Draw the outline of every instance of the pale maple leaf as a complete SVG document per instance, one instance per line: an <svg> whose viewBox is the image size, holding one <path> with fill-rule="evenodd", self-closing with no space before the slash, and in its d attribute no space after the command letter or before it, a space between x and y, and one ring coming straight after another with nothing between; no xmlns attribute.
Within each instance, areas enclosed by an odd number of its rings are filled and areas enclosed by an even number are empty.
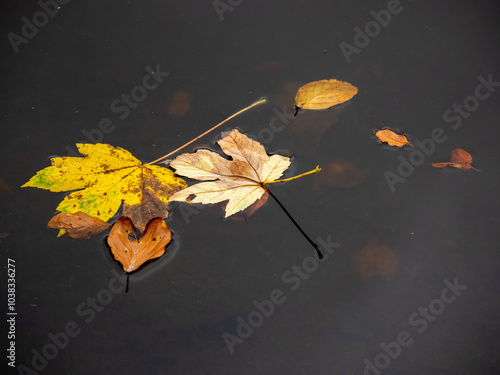
<svg viewBox="0 0 500 375"><path fill-rule="evenodd" d="M269 156L262 145L234 129L230 132L222 134L223 138L217 142L224 153L232 158L232 160L225 159L217 153L209 150L203 149L198 150L194 153L179 155L169 165L176 170L176 174L203 181L208 181L193 185L174 194L169 200L194 203L210 204L228 201L225 210L225 217L230 216L248 207L261 198L266 191L265 184L279 179L291 163L290 158L276 154Z"/></svg>

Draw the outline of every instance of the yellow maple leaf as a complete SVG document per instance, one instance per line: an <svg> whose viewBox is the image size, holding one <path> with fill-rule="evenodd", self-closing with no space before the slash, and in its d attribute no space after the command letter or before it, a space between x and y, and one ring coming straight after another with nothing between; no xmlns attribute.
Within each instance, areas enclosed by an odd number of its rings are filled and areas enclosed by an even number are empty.
<svg viewBox="0 0 500 375"><path fill-rule="evenodd" d="M51 159L52 166L45 168L39 172L21 187L37 187L56 192L79 190L68 194L58 206L57 210L71 213L82 212L90 216L106 221L116 214L123 200L124 203L124 215L130 217L138 228L144 230L146 223L153 217L168 217L168 199L176 192L186 187L186 183L167 168L145 164L144 165L129 152L121 148L105 144L77 144L78 150L84 157L59 157Z"/></svg>
<svg viewBox="0 0 500 375"><path fill-rule="evenodd" d="M276 154L268 156L263 146L258 142L251 139L235 129L228 133L223 133L223 138L217 142L224 153L233 159L229 160L212 151L201 149L191 154L183 154L177 157L169 165L175 169L177 174L198 180L207 181L193 185L174 194L169 200L174 201L209 204L228 201L225 210L225 217L230 216L248 207L261 198L266 191L265 184L284 181L278 180L290 164L290 158ZM306 174L315 173L321 169L317 169Z"/></svg>

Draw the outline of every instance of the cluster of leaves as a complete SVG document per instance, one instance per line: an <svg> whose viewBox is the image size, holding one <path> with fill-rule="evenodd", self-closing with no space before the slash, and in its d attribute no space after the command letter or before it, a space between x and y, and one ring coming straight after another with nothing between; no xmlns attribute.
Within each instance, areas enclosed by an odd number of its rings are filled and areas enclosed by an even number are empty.
<svg viewBox="0 0 500 375"><path fill-rule="evenodd" d="M279 155L268 156L263 146L235 129L223 137L218 143L221 148L232 160L226 159L212 151L201 149L191 154L181 154L169 164L179 175L203 181L188 188L186 182L166 167L143 164L126 150L105 144L77 144L78 148L84 157L60 157L51 159L52 165L40 171L22 187L37 187L57 192L81 189L66 196L56 209L62 211L50 220L49 227L61 229L59 235L66 233L73 238L86 239L110 226L105 222L115 215L123 202L123 215L113 227L108 238L108 243L113 253L126 272L133 271L146 261L161 256L170 239L170 231L162 219L168 216L168 200L207 204L228 201L225 209L227 217L246 209L248 216L267 200L266 184L276 181L290 165L290 158ZM136 227L143 233L142 239L136 233Z"/></svg>
<svg viewBox="0 0 500 375"><path fill-rule="evenodd" d="M459 169L473 169L480 172L479 170L475 168L471 165L472 161L471 155L463 149L457 148L452 151L450 159L450 162L431 163L431 165L437 168L443 168L447 166L453 167ZM402 147L406 145L412 146L407 139L405 135L401 135L396 133L391 130L386 128L387 129L380 130L375 133L375 136L382 142L388 143L391 146Z"/></svg>
<svg viewBox="0 0 500 375"><path fill-rule="evenodd" d="M181 154L167 164L171 168L153 165L198 139L238 114L266 100L262 100L232 116L171 153L150 163L143 164L129 152L121 148L105 144L76 144L83 157L58 157L50 159L52 165L40 171L22 187L35 187L57 192L71 191L56 208L60 212L49 221L48 227L59 229L59 236L66 234L74 238L87 239L109 227L108 220L115 216L123 203L123 214L113 226L107 239L111 251L127 273L135 271L143 264L164 254L165 248L171 240L171 232L163 219L168 217L168 201L206 204L221 203L225 211L225 217L233 217L237 214L247 218L267 201L269 193L268 184L291 180L320 171L319 167L301 175L283 180L279 179L290 165L290 158L276 154L269 156L261 144L249 138L235 129L223 134L218 144L228 159L213 151L200 149L193 153ZM324 109L346 102L357 94L358 89L349 83L332 79L311 82L299 88L295 98L295 108L313 110ZM453 150L450 162L431 164L440 168L447 166L463 169L473 168L471 156L462 149ZM388 129L382 129L375 134L381 141L397 147L412 146L404 135L399 135ZM190 186L179 176L195 179L202 182Z"/></svg>
<svg viewBox="0 0 500 375"><path fill-rule="evenodd" d="M345 102L355 96L359 90L356 87L346 82L330 79L311 82L299 88L295 98L295 106L297 109L324 109ZM442 163L432 163L433 167L441 168L448 166L460 169L477 169L471 166L472 158L470 154L461 149L456 149L452 151L450 162ZM387 128L376 131L375 135L380 141L396 147L412 146L405 135L398 134Z"/></svg>
<svg viewBox="0 0 500 375"><path fill-rule="evenodd" d="M126 150L106 144L76 144L83 157L58 157L50 159L52 165L40 171L21 187L35 187L57 192L73 191L63 199L56 209L60 212L49 221L48 227L60 229L58 237L66 233L72 238L87 239L109 227L107 221L115 215L123 203L123 214L114 225L107 239L108 244L115 257L122 265L125 272L133 272L146 262L162 255L171 239L171 233L163 219L168 216L168 201L209 204L224 202L226 218L241 212L248 217L267 201L268 195L266 184L287 181L320 171L319 167L311 171L289 179L278 180L290 165L290 158L277 154L269 156L261 144L236 130L222 134L222 139L217 142L225 154L232 159L227 159L215 152L204 149L180 155L168 164L175 172L166 167L142 163ZM189 187L179 175L202 181Z"/></svg>

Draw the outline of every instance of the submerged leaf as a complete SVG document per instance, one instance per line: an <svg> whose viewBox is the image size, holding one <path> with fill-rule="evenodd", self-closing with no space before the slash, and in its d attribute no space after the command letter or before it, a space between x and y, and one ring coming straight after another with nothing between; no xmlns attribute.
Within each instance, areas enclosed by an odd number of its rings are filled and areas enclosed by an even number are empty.
<svg viewBox="0 0 500 375"><path fill-rule="evenodd" d="M166 109L166 112L168 116L180 118L186 115L191 107L192 97L189 93L183 90L180 90L175 93L173 97L170 101Z"/></svg>
<svg viewBox="0 0 500 375"><path fill-rule="evenodd" d="M40 171L21 187L37 187L56 192L78 190L67 195L58 206L57 210L70 213L83 212L90 216L106 221L115 215L123 200L125 213L131 216L141 230L152 217L168 217L167 205L169 197L178 191L187 186L183 180L175 176L171 170L160 166L144 165L129 152L121 148L103 144L77 144L78 150L85 157L59 157L51 159L52 166L46 168Z"/></svg>
<svg viewBox="0 0 500 375"><path fill-rule="evenodd" d="M333 79L328 80L322 80L311 82L299 88L295 98L295 107L298 108L318 110L319 109L325 109L345 102L349 100L357 94L358 90L357 88L349 83Z"/></svg>
<svg viewBox="0 0 500 375"><path fill-rule="evenodd" d="M317 189L325 187L350 188L359 185L364 181L365 177L363 172L357 168L355 164L347 160L338 159L334 159L327 162L323 167L324 172L315 176L314 181L314 188Z"/></svg>
<svg viewBox="0 0 500 375"><path fill-rule="evenodd" d="M404 135L399 135L387 128L382 130L377 131L375 135L380 141L388 143L391 146L404 147L402 146L408 145L412 146Z"/></svg>
<svg viewBox="0 0 500 375"><path fill-rule="evenodd" d="M171 232L162 218L157 218L151 219L147 225L142 237L136 239L134 225L130 219L122 216L118 220L113 226L107 239L107 242L116 260L122 264L124 271L128 273L134 271L147 261L160 257L165 253L165 248L171 240Z"/></svg>
<svg viewBox="0 0 500 375"><path fill-rule="evenodd" d="M361 250L354 256L354 265L357 272L363 278L368 279L379 276L388 281L394 277L398 268L398 259L390 248L386 246L378 244L376 241L372 240Z"/></svg>

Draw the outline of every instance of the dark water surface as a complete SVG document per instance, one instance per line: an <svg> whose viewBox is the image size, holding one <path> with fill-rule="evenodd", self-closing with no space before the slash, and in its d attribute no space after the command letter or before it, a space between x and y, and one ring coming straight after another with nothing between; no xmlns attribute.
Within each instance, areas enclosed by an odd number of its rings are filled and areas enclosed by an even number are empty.
<svg viewBox="0 0 500 375"><path fill-rule="evenodd" d="M90 1L41 8L35 1L2 5L2 133L0 149L2 287L6 292L8 259L15 260L15 361L17 372L3 354L2 365L14 373L79 374L500 374L499 135L500 96L499 5L496 1L393 2L381 1ZM64 194L19 186L48 164L50 156L71 154L75 143L98 141L125 148L146 162L167 153L263 96L269 101L224 125L220 131L236 128L259 138L269 152L293 156L286 178L322 166L322 173L270 188L327 256L321 263L313 259L314 250L271 199L245 223L224 219L219 205L191 209L172 203L168 224L175 235L168 254L130 276L130 293L123 293L123 273L105 245L106 233L85 241L56 237L57 231L45 227ZM359 93L347 104L324 111L303 111L289 119L296 90L305 83L326 78L345 80L359 87ZM430 162L446 162L455 147L469 151L479 171L431 168ZM395 148L380 144L372 134L385 126L406 133L415 147ZM186 149L211 147L220 136L219 129ZM7 322L1 331L4 355L9 347ZM5 320L9 319L6 293L1 302ZM98 128L103 118L112 121L104 133ZM23 27L35 17L38 28ZM373 36L356 38L357 29ZM157 80L143 78L155 69ZM139 87L159 83L149 92ZM388 175L399 180L388 184Z"/></svg>

